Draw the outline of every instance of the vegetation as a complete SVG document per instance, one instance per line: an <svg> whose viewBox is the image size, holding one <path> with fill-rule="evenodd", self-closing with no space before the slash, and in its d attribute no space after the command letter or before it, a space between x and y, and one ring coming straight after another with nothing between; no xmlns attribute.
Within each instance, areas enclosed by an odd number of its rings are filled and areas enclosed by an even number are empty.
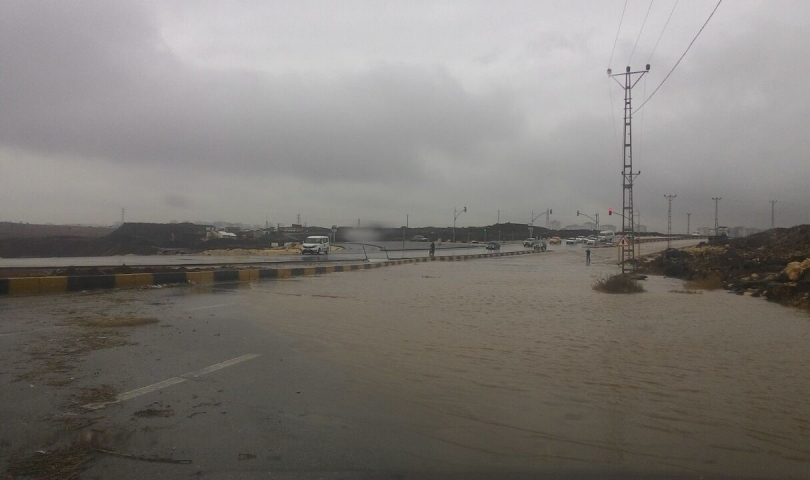
<svg viewBox="0 0 810 480"><path fill-rule="evenodd" d="M644 292L643 286L636 280L626 275L619 274L601 278L593 283L592 289L604 293L616 294L639 293Z"/></svg>
<svg viewBox="0 0 810 480"><path fill-rule="evenodd" d="M717 274L708 274L706 276L695 278L684 283L685 288L690 289L713 290L723 289L725 285L722 278Z"/></svg>

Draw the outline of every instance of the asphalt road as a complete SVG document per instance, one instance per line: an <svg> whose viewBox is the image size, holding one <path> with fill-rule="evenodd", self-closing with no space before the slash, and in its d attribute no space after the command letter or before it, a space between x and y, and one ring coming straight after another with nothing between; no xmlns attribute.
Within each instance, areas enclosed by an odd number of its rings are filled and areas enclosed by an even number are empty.
<svg viewBox="0 0 810 480"><path fill-rule="evenodd" d="M19 259L0 258L0 268L47 268L86 267L149 266L186 266L225 265L252 265L330 261L335 262L362 261L367 259L371 261L382 261L388 259L426 257L428 253L429 243L419 242L405 242L403 247L403 242L376 242L372 243L344 243L334 244L338 248L328 255L271 255L261 256L257 255L223 256L199 255L135 255L92 257L19 258ZM437 245L436 256L460 255L472 253L484 253L486 244L443 244ZM522 244L503 244L503 251L511 251L523 249Z"/></svg>

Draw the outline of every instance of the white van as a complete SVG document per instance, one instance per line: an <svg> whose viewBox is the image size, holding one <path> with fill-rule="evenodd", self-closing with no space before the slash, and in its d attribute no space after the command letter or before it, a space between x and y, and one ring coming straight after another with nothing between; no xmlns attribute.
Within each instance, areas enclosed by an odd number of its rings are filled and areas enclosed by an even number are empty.
<svg viewBox="0 0 810 480"><path fill-rule="evenodd" d="M608 243L613 241L615 233L611 230L607 230L609 231L601 231L598 236L598 241Z"/></svg>
<svg viewBox="0 0 810 480"><path fill-rule="evenodd" d="M330 247L330 241L328 236L309 236L304 241L302 245L302 254L318 254L323 253L328 254Z"/></svg>

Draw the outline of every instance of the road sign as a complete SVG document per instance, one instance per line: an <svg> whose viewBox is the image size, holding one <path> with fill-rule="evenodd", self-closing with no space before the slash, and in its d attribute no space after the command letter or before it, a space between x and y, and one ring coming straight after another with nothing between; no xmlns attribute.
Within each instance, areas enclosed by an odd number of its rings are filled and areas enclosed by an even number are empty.
<svg viewBox="0 0 810 480"><path fill-rule="evenodd" d="M626 237L626 236L622 235L620 239L617 245L617 246L621 246L624 247L629 246L629 243Z"/></svg>

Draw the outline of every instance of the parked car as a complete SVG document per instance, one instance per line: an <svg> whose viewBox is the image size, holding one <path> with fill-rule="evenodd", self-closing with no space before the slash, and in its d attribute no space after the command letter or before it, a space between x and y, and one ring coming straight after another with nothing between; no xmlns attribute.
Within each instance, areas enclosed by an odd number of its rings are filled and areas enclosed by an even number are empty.
<svg viewBox="0 0 810 480"><path fill-rule="evenodd" d="M595 239L588 238L586 242L586 245L591 246L595 246L597 242Z"/></svg>
<svg viewBox="0 0 810 480"><path fill-rule="evenodd" d="M556 237L556 236L550 238L548 243L558 245L562 243L562 239L560 237Z"/></svg>
<svg viewBox="0 0 810 480"><path fill-rule="evenodd" d="M414 235L410 240L410 241L417 242L428 242L428 238L424 236L420 235Z"/></svg>
<svg viewBox="0 0 810 480"><path fill-rule="evenodd" d="M486 250L500 250L501 246L500 243L496 242L492 241L494 242L489 242L486 246Z"/></svg>
<svg viewBox="0 0 810 480"><path fill-rule="evenodd" d="M568 245L573 245L577 244L577 238L573 237L572 237L565 239L565 244Z"/></svg>
<svg viewBox="0 0 810 480"><path fill-rule="evenodd" d="M328 254L330 247L330 241L328 236L308 236L302 244L302 254L319 254L321 253Z"/></svg>
<svg viewBox="0 0 810 480"><path fill-rule="evenodd" d="M533 245L531 244L536 240L534 237L530 237L523 241L523 243L524 247L529 248Z"/></svg>

